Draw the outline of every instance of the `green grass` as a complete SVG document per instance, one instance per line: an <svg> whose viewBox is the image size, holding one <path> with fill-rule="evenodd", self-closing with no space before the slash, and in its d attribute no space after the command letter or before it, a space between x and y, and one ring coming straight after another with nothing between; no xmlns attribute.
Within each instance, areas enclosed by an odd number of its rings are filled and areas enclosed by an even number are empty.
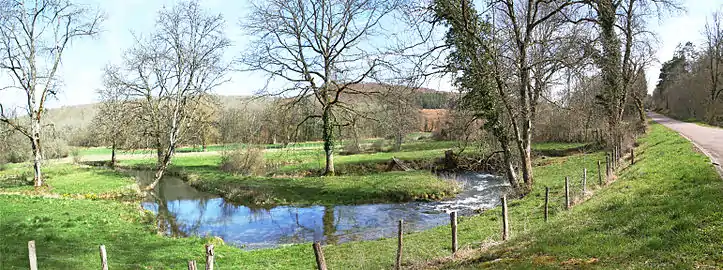
<svg viewBox="0 0 723 270"><path fill-rule="evenodd" d="M407 201L416 200L438 199L454 195L456 188L452 185L427 172L399 173L379 173L371 164L381 167L393 157L403 160L428 163L444 155L445 150L455 147L456 141L417 141L404 144L401 152L382 152L351 155L337 155L334 162L339 176L329 177L297 177L312 171L320 172L324 165L323 152L319 149L307 149L266 151L265 156L268 162L283 162L282 166L272 174L283 174L276 177L246 177L233 175L219 170L221 156L187 156L174 158L172 172L186 177L194 187L223 196L232 201L255 205L295 204L299 205L320 204L351 204ZM542 143L535 145L535 149L562 151L569 149L577 149L585 145L580 143ZM122 165L151 169L154 163L154 159L121 161Z"/></svg>
<svg viewBox="0 0 723 270"><path fill-rule="evenodd" d="M587 143L574 143L554 142L543 142L539 143L535 143L532 145L532 149L536 151L555 150L563 150L580 148L584 147L589 144Z"/></svg>
<svg viewBox="0 0 723 270"><path fill-rule="evenodd" d="M309 141L307 142L297 142L286 145L278 143L276 144L267 144L261 145L267 149L289 149L312 148L316 148L321 149L323 146L323 142L319 141ZM112 151L107 147L90 147L78 149L81 156L98 155L110 155ZM246 146L246 144L217 144L215 145L208 145L205 151L212 152L239 149L237 148ZM116 153L123 154L152 154L156 151L152 149L136 149L134 150L120 150ZM177 148L177 152L182 153L203 152L203 148L200 146L185 146ZM372 138L368 139L363 139L360 143L371 143L379 139L377 138ZM343 142L339 145L343 145Z"/></svg>
<svg viewBox="0 0 723 270"><path fill-rule="evenodd" d="M111 201L99 201L64 199L51 199L34 197L0 195L0 229L3 233L0 237L0 269L27 269L27 241L36 240L39 269L93 269L99 267L98 245L106 245L110 269L185 269L188 260L196 260L203 269L205 243L217 241L195 237L185 238L173 238L161 236L155 233L149 214L139 214L138 206ZM313 253L304 246L258 252L246 252L233 247L216 244L216 267L220 269L243 269L248 266L258 269L310 269L313 264Z"/></svg>
<svg viewBox="0 0 723 270"><path fill-rule="evenodd" d="M184 174L190 179L189 183L196 188L219 194L230 200L250 205L277 205L282 204L305 205L340 205L370 203L400 202L418 200L437 200L453 195L458 191L454 183L440 179L432 173L420 171L408 172L393 172L365 175L313 177L289 177L281 178L259 177L243 177L221 172L215 169L184 168Z"/></svg>
<svg viewBox="0 0 723 270"><path fill-rule="evenodd" d="M44 180L49 187L47 192L58 194L93 194L98 195L123 192L136 183L134 179L121 173L104 169L70 164L59 164L45 167L43 171L44 175ZM31 185L19 185L24 182L28 183L32 181L32 170L28 167L18 167L13 170L9 170L0 172L0 177L2 185L4 191L20 191L27 192L35 190ZM15 185L6 183L12 181Z"/></svg>
<svg viewBox="0 0 723 270"><path fill-rule="evenodd" d="M186 261L192 259L203 263L203 245L207 240L194 237L177 239L159 236L152 232L149 219L140 216L136 205L108 201L102 201L32 198L24 196L0 196L0 206L3 222L0 227L4 231L11 232L1 236L2 269L26 268L26 242L33 239L37 241L40 267L51 269L65 269L69 268L84 269L97 267L97 245L102 244L107 246L111 267L117 269L179 269L184 267ZM217 268L225 269L311 269L315 263L311 245L294 245L275 249L244 251L223 245L216 249ZM396 239L383 239L375 241L353 242L325 247L326 258L330 269L388 269L393 265ZM448 226L442 226L427 231L405 235L405 264L450 255ZM499 210L491 210L479 216L460 219L460 243L462 247L477 246L482 240L499 238ZM561 194L559 180L565 173L575 170L582 164L591 164L594 160L584 156L565 157L566 162L536 169L540 181L556 182L556 195ZM535 198L512 202L511 213L520 218L513 218L512 222L525 222L520 213L529 213L539 204ZM553 213L559 212L559 207L554 207Z"/></svg>
<svg viewBox="0 0 723 270"><path fill-rule="evenodd" d="M652 125L650 134L641 140L638 164L619 173L622 177L608 187L600 190L589 200L574 207L572 211L562 211L564 176L573 176L573 194L578 194L582 167L589 168L589 189L596 189L596 162L604 157L602 153L546 158L545 166L534 167L536 181L534 191L523 199L510 201L509 208L512 240L468 261L442 265L452 269L485 267L498 268L692 268L696 266L720 266L723 260L720 250L723 237L723 183L703 156L693 151L690 143L660 125ZM37 240L40 267L46 269L89 269L98 267L97 245L103 244L107 246L111 269L184 269L187 260L195 260L203 267L203 244L211 240L198 238L167 238L153 233L149 218L139 213L137 205L108 201L33 198L25 196L0 196L0 255L0 269L27 269L27 240ZM216 264L219 269L310 269L314 267L314 255L309 244L246 252L223 244L216 247ZM396 248L396 238L325 246L324 250L329 269L392 269ZM408 266L450 256L449 226L441 226L430 230L405 235L404 265ZM500 209L491 209L477 216L461 218L459 222L459 244L464 249L477 248L482 243L500 240ZM544 186L551 187L551 220L546 224L542 218ZM585 261L593 257L600 260L590 265L569 265L561 263L571 259ZM498 259L493 265L483 262Z"/></svg>
<svg viewBox="0 0 723 270"><path fill-rule="evenodd" d="M510 268L514 269L535 268L567 268L646 269L723 268L723 254L720 249L723 242L723 183L706 157L694 151L692 145L672 131L657 124L653 124L649 135L640 140L638 164L621 171L619 180L597 194L590 200L568 212L561 213L552 218L549 224L537 224L530 230L516 233L512 241L494 248L470 261L446 265L449 268Z"/></svg>
<svg viewBox="0 0 723 270"><path fill-rule="evenodd" d="M432 160L442 156L446 149L453 147L454 142L415 142L404 145L402 152L384 152L341 156L336 156L335 163L339 176L328 176L322 177L314 176L300 177L310 171L317 171L323 169L323 152L318 149L265 151L266 162L284 162L282 166L272 174L282 174L282 176L272 177L255 176L251 177L239 176L220 171L221 156L195 156L178 157L174 159L171 172L185 176L194 187L221 195L230 200L242 203L256 205L266 205L289 204L300 205L323 204L348 204L394 202L418 200L436 200L454 195L458 191L455 184L440 179L430 172L378 172L377 168L368 167L382 166L393 157L405 160ZM151 169L155 161L151 159L121 161L122 166L132 166Z"/></svg>

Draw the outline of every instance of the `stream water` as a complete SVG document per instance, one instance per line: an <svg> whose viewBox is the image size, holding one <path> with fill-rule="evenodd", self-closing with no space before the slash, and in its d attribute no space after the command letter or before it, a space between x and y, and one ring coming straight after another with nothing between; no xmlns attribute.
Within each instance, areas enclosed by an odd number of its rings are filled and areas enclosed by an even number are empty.
<svg viewBox="0 0 723 270"><path fill-rule="evenodd" d="M405 222L405 231L420 231L449 223L449 211L458 211L459 215L471 215L477 210L490 208L498 205L499 199L509 186L502 178L487 174L465 173L465 174L441 176L458 181L464 190L453 199L436 202L416 202L389 204L343 205L329 206L280 206L264 209L256 209L227 202L219 196L199 191L188 185L177 177L166 177L158 186L154 197L147 198L142 204L143 208L152 211L158 215L160 229L173 236L214 236L222 238L226 243L247 249L271 248L283 245L318 241L333 244L357 240L368 240L395 236L397 221L402 218ZM135 172L140 180L148 179L153 173Z"/></svg>

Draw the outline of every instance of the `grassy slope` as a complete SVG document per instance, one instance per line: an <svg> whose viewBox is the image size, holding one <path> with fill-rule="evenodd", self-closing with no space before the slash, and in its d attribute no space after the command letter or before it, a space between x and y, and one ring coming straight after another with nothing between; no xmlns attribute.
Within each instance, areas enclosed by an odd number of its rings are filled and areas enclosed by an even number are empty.
<svg viewBox="0 0 723 270"><path fill-rule="evenodd" d="M638 164L621 171L619 180L597 194L590 200L552 218L549 224L535 226L533 230L517 234L510 242L492 249L473 261L451 264L447 268L467 268L474 269L482 267L523 269L528 268L540 268L581 267L618 269L635 268L723 268L723 254L720 247L723 242L723 183L705 157L695 151L689 142L661 125L651 125L650 135L640 140Z"/></svg>

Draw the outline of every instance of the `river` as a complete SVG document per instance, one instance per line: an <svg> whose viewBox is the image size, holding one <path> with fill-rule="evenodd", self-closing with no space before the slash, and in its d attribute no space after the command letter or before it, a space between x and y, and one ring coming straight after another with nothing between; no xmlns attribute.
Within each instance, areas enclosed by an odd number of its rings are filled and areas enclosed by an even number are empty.
<svg viewBox="0 0 723 270"><path fill-rule="evenodd" d="M152 211L158 215L160 229L173 236L214 236L223 239L225 243L246 249L268 248L314 241L321 241L327 244L335 244L358 240L369 240L395 236L397 228L397 221L402 218L405 222L405 231L420 231L449 223L449 211L458 211L459 215L472 215L478 210L491 208L499 204L499 199L509 186L502 178L487 174L466 173L457 175L447 175L441 177L454 179L460 183L462 190L454 199L436 202L417 202L382 204L320 206L277 206L264 209L252 208L227 202L219 196L199 191L188 185L177 177L166 177L157 187L155 196L146 198L142 204L143 208ZM139 179L147 178L153 174L145 172L135 172Z"/></svg>

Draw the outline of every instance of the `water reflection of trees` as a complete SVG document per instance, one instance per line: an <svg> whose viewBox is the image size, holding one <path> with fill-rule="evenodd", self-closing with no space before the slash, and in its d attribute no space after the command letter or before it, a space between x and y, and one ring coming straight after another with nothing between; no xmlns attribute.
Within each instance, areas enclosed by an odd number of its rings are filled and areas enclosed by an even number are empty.
<svg viewBox="0 0 723 270"><path fill-rule="evenodd" d="M195 194L169 194L169 183L165 182L157 186L155 190L151 191L150 193L157 205L157 223L158 231L168 234L174 237L187 237L190 235L199 234L200 229L204 222L204 218L208 204L209 198L206 196L194 196ZM175 200L176 204L173 210L169 205L169 195L174 198L187 196L195 199L196 207L198 213L196 218L182 217L194 221L189 223L183 223L178 221L178 213L181 213L181 205L180 200ZM179 190L172 190L177 192Z"/></svg>
<svg viewBox="0 0 723 270"><path fill-rule="evenodd" d="M335 218L335 210L333 206L324 206L324 213L322 217L323 233L326 239L326 244L339 244L339 238L336 234L337 230L337 225L338 221Z"/></svg>
<svg viewBox="0 0 723 270"><path fill-rule="evenodd" d="M157 216L156 216L158 231L164 233L169 234L175 237L187 237L188 235L182 230L177 221L176 214L170 211L168 206L168 202L165 197L166 193L165 185L158 185L157 189L149 192L152 197L153 197L156 202L157 206Z"/></svg>
<svg viewBox="0 0 723 270"><path fill-rule="evenodd" d="M445 221L444 214L433 214L426 211L424 204L391 204L344 206L278 207L248 207L227 202L220 198L175 185L168 186L161 183L152 194L156 201L158 226L159 231L173 236L182 237L203 234L203 229L213 228L212 234L228 240L232 239L247 242L253 247L292 243L300 243L323 239L328 244L337 244L352 240L373 239L384 236L390 236L395 233L397 220L402 218L410 229L425 229ZM254 234L246 234L244 230L253 230Z"/></svg>

